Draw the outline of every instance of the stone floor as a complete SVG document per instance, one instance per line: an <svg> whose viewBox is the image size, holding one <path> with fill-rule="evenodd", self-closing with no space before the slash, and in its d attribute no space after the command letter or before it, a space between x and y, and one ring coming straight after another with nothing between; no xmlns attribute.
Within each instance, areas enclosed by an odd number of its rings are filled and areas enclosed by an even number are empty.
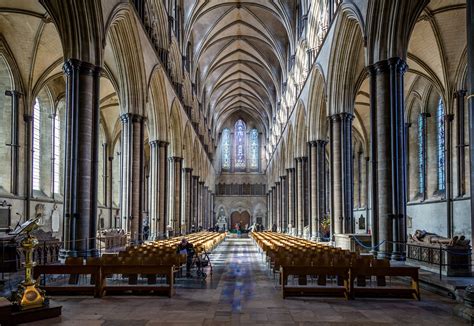
<svg viewBox="0 0 474 326"><path fill-rule="evenodd" d="M186 280L178 280L175 296L171 299L163 297L135 296L121 296L98 299L87 297L57 297L53 300L64 307L62 317L45 321L34 325L124 325L128 326L141 325L256 325L260 324L285 325L466 325L463 320L451 314L455 301L422 291L422 301L403 299L360 299L347 301L342 298L296 298L283 300L274 280L269 274L256 248L250 239L226 239L214 252L211 256L214 268L213 276L202 282L198 279Z"/></svg>

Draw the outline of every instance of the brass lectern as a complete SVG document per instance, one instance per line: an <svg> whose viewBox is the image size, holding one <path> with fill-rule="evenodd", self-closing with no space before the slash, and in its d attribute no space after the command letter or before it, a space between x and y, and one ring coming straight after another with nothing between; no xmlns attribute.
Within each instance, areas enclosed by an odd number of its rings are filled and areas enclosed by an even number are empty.
<svg viewBox="0 0 474 326"><path fill-rule="evenodd" d="M39 218L36 218L29 220L22 224L10 234L17 236L22 234L26 234L26 237L19 243L25 255L25 280L18 285L18 291L12 295L12 302L18 306L22 310L42 307L45 303L45 293L39 288L37 283L33 278L33 268L36 264L33 260L33 255L34 249L38 244L38 240L29 233L38 227L37 222Z"/></svg>

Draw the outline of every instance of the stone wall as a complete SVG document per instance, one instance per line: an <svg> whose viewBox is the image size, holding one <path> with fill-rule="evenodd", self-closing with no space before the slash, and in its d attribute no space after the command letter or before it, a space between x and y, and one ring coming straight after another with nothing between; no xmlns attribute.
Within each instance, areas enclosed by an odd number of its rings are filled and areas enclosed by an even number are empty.
<svg viewBox="0 0 474 326"><path fill-rule="evenodd" d="M214 212L218 218L221 207L224 209L224 212L229 224L231 212L238 211L240 212L247 211L250 213L251 219L251 225L255 222L257 217L262 217L262 219L264 226L267 226L267 201L266 196L216 196L214 203Z"/></svg>

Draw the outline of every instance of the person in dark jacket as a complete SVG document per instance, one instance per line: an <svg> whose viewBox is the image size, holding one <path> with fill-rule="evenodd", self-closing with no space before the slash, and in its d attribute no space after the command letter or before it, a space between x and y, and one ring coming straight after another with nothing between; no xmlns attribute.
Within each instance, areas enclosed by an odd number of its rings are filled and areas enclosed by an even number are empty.
<svg viewBox="0 0 474 326"><path fill-rule="evenodd" d="M192 261L194 254L195 253L193 244L189 243L187 239L183 238L178 246L176 251L178 254L182 254L187 256L186 263L186 277L190 278L192 276L190 272L191 267L192 265Z"/></svg>

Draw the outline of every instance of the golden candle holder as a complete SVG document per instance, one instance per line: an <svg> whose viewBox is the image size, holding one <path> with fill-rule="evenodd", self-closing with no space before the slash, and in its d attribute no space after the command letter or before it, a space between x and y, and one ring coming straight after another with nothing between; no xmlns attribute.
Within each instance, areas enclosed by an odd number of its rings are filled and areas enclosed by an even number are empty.
<svg viewBox="0 0 474 326"><path fill-rule="evenodd" d="M39 218L35 218L26 222L21 225L11 234L18 235L26 233L26 237L19 243L25 255L25 261L24 265L25 269L25 280L18 285L18 291L13 294L12 298L12 302L18 306L22 310L42 307L45 303L45 292L39 288L37 281L33 279L33 269L36 264L33 259L33 253L35 248L38 244L38 239L29 233L38 227L37 222Z"/></svg>

